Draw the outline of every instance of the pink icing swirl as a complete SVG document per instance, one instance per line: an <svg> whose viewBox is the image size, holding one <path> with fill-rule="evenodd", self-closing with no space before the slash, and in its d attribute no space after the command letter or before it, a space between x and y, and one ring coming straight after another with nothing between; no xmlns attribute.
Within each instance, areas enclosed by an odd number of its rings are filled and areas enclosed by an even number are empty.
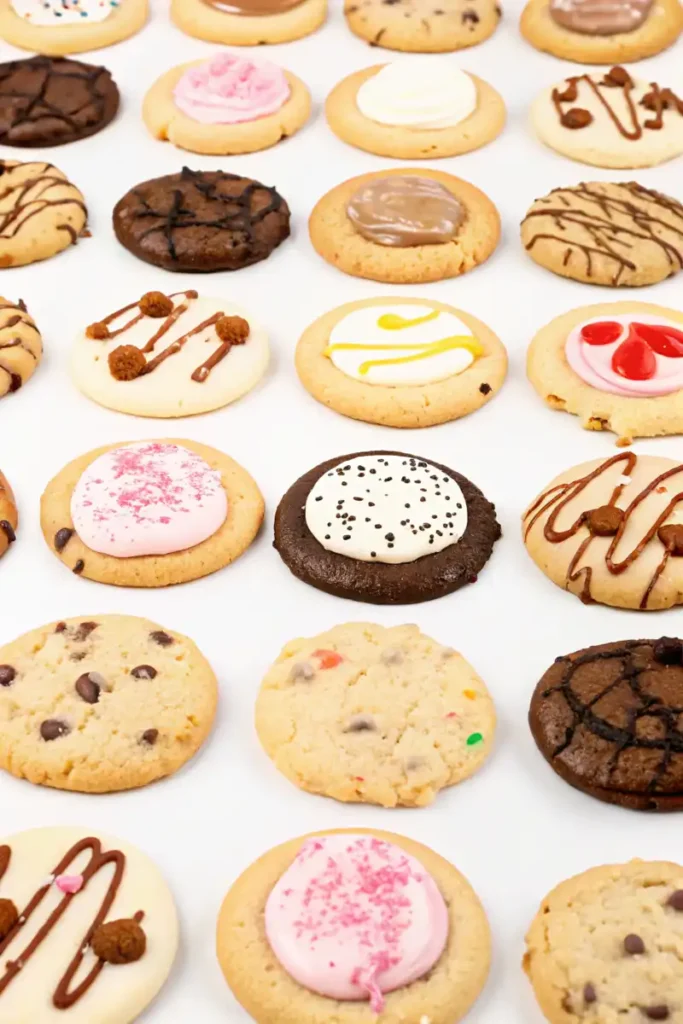
<svg viewBox="0 0 683 1024"><path fill-rule="evenodd" d="M274 114L288 101L291 91L287 78L282 69L267 61L256 61L233 53L222 53L199 65L188 69L179 80L174 91L174 100L177 107L193 120L207 124L235 124L252 121Z"/></svg>
<svg viewBox="0 0 683 1024"><path fill-rule="evenodd" d="M418 861L393 844L368 835L339 834L307 840L295 860L272 890L264 910L267 939L284 969L305 988L337 1000L369 1000L373 1010L379 1014L385 1006L384 994L408 985L429 972L445 950L449 928L448 910L435 882Z"/></svg>
<svg viewBox="0 0 683 1024"><path fill-rule="evenodd" d="M654 352L653 357L656 368L653 376L646 379L632 379L616 372L613 365L615 353L628 337L631 324L635 321L645 324L668 327L680 332L682 325L661 317L650 315L623 314L612 316L602 316L581 323L571 331L566 341L565 354L570 367L584 382L600 391L626 397L657 397L683 390L683 358L669 356ZM588 345L582 337L582 330L589 325L608 320L622 326L622 332L613 343Z"/></svg>
<svg viewBox="0 0 683 1024"><path fill-rule="evenodd" d="M214 534L226 519L228 508L227 497L219 473L197 454L178 445L162 442L140 442L109 451L93 461L79 478L71 498L71 516L78 536L91 550L121 558L149 555L164 555L194 547Z"/></svg>

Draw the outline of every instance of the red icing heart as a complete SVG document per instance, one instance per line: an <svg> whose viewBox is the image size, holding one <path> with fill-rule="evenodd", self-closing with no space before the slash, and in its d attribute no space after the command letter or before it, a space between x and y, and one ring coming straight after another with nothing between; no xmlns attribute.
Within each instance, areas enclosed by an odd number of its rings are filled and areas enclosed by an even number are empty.
<svg viewBox="0 0 683 1024"><path fill-rule="evenodd" d="M623 325L616 322L607 321L588 324L584 326L581 331L581 336L583 341L588 344L597 346L610 344L616 341L620 337L623 332Z"/></svg>
<svg viewBox="0 0 683 1024"><path fill-rule="evenodd" d="M632 323L632 331L636 332L637 336L645 341L657 354L671 358L678 358L683 357L683 331L663 325Z"/></svg>
<svg viewBox="0 0 683 1024"><path fill-rule="evenodd" d="M641 338L631 330L628 339L617 348L612 358L612 369L619 375L630 380L648 380L655 376L657 365L655 355L647 341Z"/></svg>

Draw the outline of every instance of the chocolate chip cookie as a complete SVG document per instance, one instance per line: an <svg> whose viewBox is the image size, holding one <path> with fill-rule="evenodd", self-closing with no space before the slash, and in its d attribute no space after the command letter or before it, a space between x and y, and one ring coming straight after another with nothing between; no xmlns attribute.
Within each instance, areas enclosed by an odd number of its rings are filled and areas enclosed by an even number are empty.
<svg viewBox="0 0 683 1024"><path fill-rule="evenodd" d="M16 303L0 296L0 398L18 391L33 374L42 359L43 349L41 335L25 304L21 299Z"/></svg>
<svg viewBox="0 0 683 1024"><path fill-rule="evenodd" d="M18 512L13 492L5 476L0 471L0 557L5 554L10 546L16 539L16 532L18 524Z"/></svg>
<svg viewBox="0 0 683 1024"><path fill-rule="evenodd" d="M409 52L441 52L454 51L480 43L494 33L502 15L501 6L494 0L345 0L344 12L351 32L375 46Z"/></svg>

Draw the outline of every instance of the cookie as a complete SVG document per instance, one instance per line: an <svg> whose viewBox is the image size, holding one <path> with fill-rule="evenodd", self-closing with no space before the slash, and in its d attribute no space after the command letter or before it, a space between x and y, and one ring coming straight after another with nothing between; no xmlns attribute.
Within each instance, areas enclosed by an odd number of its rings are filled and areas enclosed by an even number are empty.
<svg viewBox="0 0 683 1024"><path fill-rule="evenodd" d="M0 296L0 372L0 398L18 391L32 376L42 358L43 349L41 336L35 323L30 315L24 302L20 299L16 304Z"/></svg>
<svg viewBox="0 0 683 1024"><path fill-rule="evenodd" d="M256 706L256 729L263 748L281 772L302 789L344 801L396 806L422 807L431 804L441 789L461 782L478 770L490 753L495 730L495 710L485 684L462 655L422 634L417 626L409 625L387 628L370 623L348 623L314 637L295 640L287 644L263 680Z"/></svg>
<svg viewBox="0 0 683 1024"><path fill-rule="evenodd" d="M556 659L537 685L530 705L529 724L538 748L554 770L571 785L600 800L636 810L669 811L683 808L683 733L678 722L683 701L683 642L673 638L654 640L631 640L594 646Z"/></svg>
<svg viewBox="0 0 683 1024"><path fill-rule="evenodd" d="M119 93L109 71L104 68L71 60L37 56L28 59L13 61L0 64L0 143L10 146L25 147L41 147L58 145L78 140L97 133L109 124L116 115L119 104Z"/></svg>
<svg viewBox="0 0 683 1024"><path fill-rule="evenodd" d="M21 832L2 840L0 847L0 942L5 961L0 979L4 1022L32 1021L36 1024L56 1024L68 1018L69 1024L89 1024L134 1021L155 997L170 973L178 946L179 926L173 899L156 865L137 848L94 830L75 827L50 827Z"/></svg>
<svg viewBox="0 0 683 1024"><path fill-rule="evenodd" d="M148 0L81 0L73 4L66 4L61 0L0 0L0 38L16 47L52 56L62 56L107 47L134 35L145 25L148 13Z"/></svg>
<svg viewBox="0 0 683 1024"><path fill-rule="evenodd" d="M532 104L531 123L540 141L553 150L576 161L605 168L638 168L655 166L683 154L683 96L677 95L671 88L646 79L634 79L625 68L616 65L610 71L570 76L557 85L542 92Z"/></svg>
<svg viewBox="0 0 683 1024"><path fill-rule="evenodd" d="M348 303L320 317L304 333L297 346L295 358L297 371L304 386L318 401L342 415L387 426L411 428L425 427L453 420L475 411L495 396L504 381L507 369L507 354L503 345L487 326L468 314L432 299L380 298Z"/></svg>
<svg viewBox="0 0 683 1024"><path fill-rule="evenodd" d="M37 628L0 648L0 767L18 777L39 785L85 793L106 793L141 787L176 772L198 751L210 732L217 704L217 680L210 666L193 642L180 634L170 632L147 620L128 615L104 615L92 620L68 619Z"/></svg>
<svg viewBox="0 0 683 1024"><path fill-rule="evenodd" d="M585 603L597 603L646 611L668 608L683 602L683 524L680 513L680 499L683 465L671 459L627 451L605 460L598 459L577 466L556 477L531 505L523 516L525 544L533 560L554 583L579 597Z"/></svg>
<svg viewBox="0 0 683 1024"><path fill-rule="evenodd" d="M550 408L569 412L580 417L581 426L590 430L610 430L618 435L617 445L629 445L634 438L683 433L683 313L655 305L632 302L620 302L579 308L554 319L533 338L528 352L527 371L531 383Z"/></svg>
<svg viewBox="0 0 683 1024"><path fill-rule="evenodd" d="M500 219L497 209L488 197L474 186L449 174L425 168L413 169L389 169L355 177L337 186L320 199L312 211L309 222L310 237L316 251L328 262L350 275L388 283L407 284L436 281L464 274L488 259L500 239Z"/></svg>
<svg viewBox="0 0 683 1024"><path fill-rule="evenodd" d="M87 222L87 211L82 193L69 182L65 174L51 164L42 161L22 162L0 159L0 176L3 180L0 195L0 268L22 266L51 257L76 242L85 231Z"/></svg>
<svg viewBox="0 0 683 1024"><path fill-rule="evenodd" d="M16 539L16 533L18 525L18 512L14 495L6 477L0 471L0 558L5 554L10 546Z"/></svg>
<svg viewBox="0 0 683 1024"><path fill-rule="evenodd" d="M520 25L522 35L536 48L567 61L589 64L605 64L630 63L660 53L674 43L683 29L683 9L677 0L599 0L529 0L523 12Z"/></svg>
<svg viewBox="0 0 683 1024"><path fill-rule="evenodd" d="M140 259L164 269L179 272L209 272L238 269L263 260L290 234L290 212L286 202L275 189L248 178L220 171L193 171L185 167L181 172L142 182L124 195L115 206L113 220L115 234L121 244Z"/></svg>
<svg viewBox="0 0 683 1024"><path fill-rule="evenodd" d="M90 325L77 337L72 356L72 372L76 383L83 393L105 407L136 415L165 418L199 414L233 402L256 385L267 368L269 357L269 343L265 330L240 307L221 299L200 296L193 289L168 295L152 291Z"/></svg>
<svg viewBox="0 0 683 1024"><path fill-rule="evenodd" d="M614 287L642 286L657 283L679 272L683 266L683 204L671 197L633 182L619 183L591 182L554 190L533 203L521 225L521 236L524 247L534 261L556 274L586 283Z"/></svg>
<svg viewBox="0 0 683 1024"><path fill-rule="evenodd" d="M328 96L325 108L328 123L333 132L344 142L377 155L401 159L427 159L460 155L488 144L503 131L506 115L505 103L499 93L483 80L458 69L446 61L434 63L434 58L414 58L376 66L353 73L339 83Z"/></svg>
<svg viewBox="0 0 683 1024"><path fill-rule="evenodd" d="M457 1024L476 1000L485 983L490 961L490 935L486 916L471 886L455 867L422 844L393 833L362 829L344 829L302 837L275 847L248 868L229 890L219 914L217 937L218 960L232 992L257 1024L331 1024L373 1024L376 1020ZM338 912L352 900L359 915ZM307 918L303 927L296 926L298 916Z"/></svg>
<svg viewBox="0 0 683 1024"><path fill-rule="evenodd" d="M287 42L301 38L314 32L323 24L327 16L328 0L171 0L171 16L176 25L190 36L216 43L249 46Z"/></svg>
<svg viewBox="0 0 683 1024"><path fill-rule="evenodd" d="M431 0L370 0L344 0L344 11L348 25L352 32L372 45L394 50L429 53L454 51L480 43L493 34L502 16L501 6L494 0L439 0L438 4Z"/></svg>
<svg viewBox="0 0 683 1024"><path fill-rule="evenodd" d="M267 148L296 133L308 120L311 108L311 97L308 89L299 78L269 62L222 52L211 59L195 61L174 67L159 78L146 94L143 104L143 119L150 133L157 139L169 141L180 148L197 153L216 155L230 155L253 152Z"/></svg>
<svg viewBox="0 0 683 1024"><path fill-rule="evenodd" d="M552 1024L573 1024L577 1022L625 1021L645 1024L649 1021L678 1021L680 1005L680 963L673 952L683 940L683 867L673 863L634 860L628 863L595 867L558 885L544 900L528 931L524 965L544 1016Z"/></svg>
<svg viewBox="0 0 683 1024"><path fill-rule="evenodd" d="M475 485L460 474L440 464L403 453L375 451L337 457L320 464L300 478L284 495L276 512L274 545L290 571L302 581L336 596L378 604L402 604L422 602L444 596L477 579L501 534L494 507Z"/></svg>
<svg viewBox="0 0 683 1024"><path fill-rule="evenodd" d="M259 530L264 514L263 499L255 482L243 468L221 452L193 441L174 439L105 446L76 458L50 481L41 499L41 526L48 546L74 574L103 583L136 587L158 587L195 580L229 565L249 547Z"/></svg>

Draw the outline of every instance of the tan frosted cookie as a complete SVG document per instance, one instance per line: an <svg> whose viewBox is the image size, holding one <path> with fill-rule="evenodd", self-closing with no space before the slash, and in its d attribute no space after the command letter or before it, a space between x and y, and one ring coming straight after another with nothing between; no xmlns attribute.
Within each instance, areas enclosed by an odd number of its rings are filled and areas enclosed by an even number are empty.
<svg viewBox="0 0 683 1024"><path fill-rule="evenodd" d="M262 745L279 770L300 788L347 802L375 803L386 807L429 805L443 788L457 784L476 772L490 753L495 730L495 708L484 683L462 655L428 638L414 624L387 628L370 623L348 623L314 637L295 640L287 644L263 680L256 706L256 728Z"/></svg>
<svg viewBox="0 0 683 1024"><path fill-rule="evenodd" d="M597 459L574 467L556 477L529 506L523 517L523 535L529 553L538 566L555 583L586 602L647 611L664 609L683 603L683 510L680 497L683 480L683 464L668 458L637 454L628 451L605 460Z"/></svg>
<svg viewBox="0 0 683 1024"><path fill-rule="evenodd" d="M677 0L590 0L529 0L523 12L520 25L522 35L536 48L567 61L589 64L617 64L634 62L661 52L673 44L683 30L683 9Z"/></svg>
<svg viewBox="0 0 683 1024"><path fill-rule="evenodd" d="M348 25L352 32L372 45L407 52L449 52L478 44L493 34L502 16L501 6L493 0L419 0L357 0L344 0L344 11Z"/></svg>
<svg viewBox="0 0 683 1024"><path fill-rule="evenodd" d="M527 252L537 263L556 274L586 283L612 286L642 286L656 283L680 271L683 266L683 205L676 199L633 182L621 183L591 182L554 190L533 203L521 225L521 240Z"/></svg>
<svg viewBox="0 0 683 1024"><path fill-rule="evenodd" d="M179 926L173 898L156 865L136 847L100 832L80 827L50 827L21 832L0 840L0 933L4 960L2 980L2 1020L7 1023L56 1024L68 1019L69 1024L124 1024L136 1020L161 989L172 967L179 941Z"/></svg>
<svg viewBox="0 0 683 1024"><path fill-rule="evenodd" d="M578 416L585 430L612 430L618 436L617 445L629 445L634 438L683 433L683 312L645 303L621 302L580 307L554 319L535 335L528 350L527 371L531 383L550 408L566 411Z"/></svg>
<svg viewBox="0 0 683 1024"><path fill-rule="evenodd" d="M176 25L190 36L216 43L247 46L282 43L298 39L315 32L326 20L329 0L171 0L171 16Z"/></svg>
<svg viewBox="0 0 683 1024"><path fill-rule="evenodd" d="M435 300L400 298L379 298L348 303L329 312L310 325L299 340L295 357L297 372L306 390L327 407L352 418L387 426L408 428L425 427L453 420L475 411L495 396L505 380L508 354L496 335L475 317Z"/></svg>
<svg viewBox="0 0 683 1024"><path fill-rule="evenodd" d="M217 681L209 664L192 641L140 617L104 614L91 620L69 619L37 628L0 648L0 768L35 784L78 792L105 793L140 787L176 772L198 751L210 732L217 704Z"/></svg>
<svg viewBox="0 0 683 1024"><path fill-rule="evenodd" d="M232 155L253 152L267 148L296 133L310 117L311 101L309 90L298 77L269 63L230 54L218 54L211 60L199 60L174 67L159 78L146 94L143 104L143 119L150 133L157 139L169 141L181 149L209 155Z"/></svg>
<svg viewBox="0 0 683 1024"><path fill-rule="evenodd" d="M677 95L671 88L646 79L633 78L625 68L617 66L607 72L587 73L569 77L541 93L531 107L531 124L541 142L557 152L579 162L606 168L634 168L651 167L672 159L683 153L683 95Z"/></svg>
<svg viewBox="0 0 683 1024"><path fill-rule="evenodd" d="M466 273L490 257L500 239L500 219L497 209L488 197L474 186L447 173L425 168L385 169L356 177L337 186L320 199L312 211L309 222L310 237L315 250L327 261L350 275L388 283L406 284L436 281Z"/></svg>
<svg viewBox="0 0 683 1024"><path fill-rule="evenodd" d="M0 471L0 558L4 555L10 546L16 539L16 532L18 525L18 512L14 495L11 487L6 477Z"/></svg>
<svg viewBox="0 0 683 1024"><path fill-rule="evenodd" d="M250 866L233 885L222 904L217 927L218 960L232 992L257 1024L331 1024L366 1024L428 1021L432 1024L455 1024L463 1018L484 987L490 962L490 935L485 913L472 887L453 865L422 844L394 833L363 829L344 829L304 836L275 847ZM409 965L398 963L396 974L412 967L415 980L386 993L382 986L385 973L379 966L359 973L367 991L346 1000L320 994L294 979L270 944L276 940L281 957L288 939L297 944L286 919L286 908L273 895L282 891L283 875L294 882L306 880L308 860L314 872L326 847L335 847L346 871L342 881L353 878L353 851L368 847L364 861L372 881L377 877L377 905L382 906L384 894L408 887L416 867L421 875L418 885L429 888L429 908L421 901L419 890L412 885L401 899L403 932L416 930L429 955ZM338 972L337 985L347 990L354 966L376 953L378 965L389 960L381 933L356 949L352 915L339 926L332 908L331 937L339 936L338 957L321 962L314 935L310 956L302 956L296 971L312 975L309 984L316 983L315 970ZM435 963L433 943L437 927L428 927L446 902L448 911L438 920L439 935L446 934L441 955ZM418 899L427 927L418 930L411 912ZM324 889L311 890L313 910L324 909ZM283 899L291 899L295 908L304 896L299 886ZM337 890L340 878L323 879L329 892ZM394 872L392 863L403 856L403 871ZM431 971L420 971L421 961L431 964ZM396 906L387 913L390 919L397 918ZM392 950L394 963L403 950ZM373 1003L367 1002L370 987Z"/></svg>
<svg viewBox="0 0 683 1024"><path fill-rule="evenodd" d="M148 0L81 0L76 4L68 5L59 0L0 0L0 38L20 48L51 56L60 56L98 49L112 45L133 35L145 25L148 13Z"/></svg>
<svg viewBox="0 0 683 1024"><path fill-rule="evenodd" d="M263 520L265 503L253 478L226 454L191 440L163 440L104 446L81 456L64 467L49 483L41 499L41 526L48 545L74 574L103 583L137 587L157 587L190 581L217 571L237 559L253 541Z"/></svg>
<svg viewBox="0 0 683 1024"><path fill-rule="evenodd" d="M22 299L15 303L0 296L0 372L0 398L19 390L34 373L42 358L43 350L41 334Z"/></svg>
<svg viewBox="0 0 683 1024"><path fill-rule="evenodd" d="M21 266L51 257L77 241L87 225L87 211L82 193L69 182L64 173L51 164L42 161L26 162L0 160L0 174L3 178L0 193L0 268Z"/></svg>
<svg viewBox="0 0 683 1024"><path fill-rule="evenodd" d="M630 1022L666 1021L676 1024L681 1020L682 993L680 962L675 952L683 942L683 868L675 863L634 860L628 863L595 867L559 884L544 900L526 936L527 948L523 966L532 984L542 1012L550 1024L581 1024L591 1022Z"/></svg>

